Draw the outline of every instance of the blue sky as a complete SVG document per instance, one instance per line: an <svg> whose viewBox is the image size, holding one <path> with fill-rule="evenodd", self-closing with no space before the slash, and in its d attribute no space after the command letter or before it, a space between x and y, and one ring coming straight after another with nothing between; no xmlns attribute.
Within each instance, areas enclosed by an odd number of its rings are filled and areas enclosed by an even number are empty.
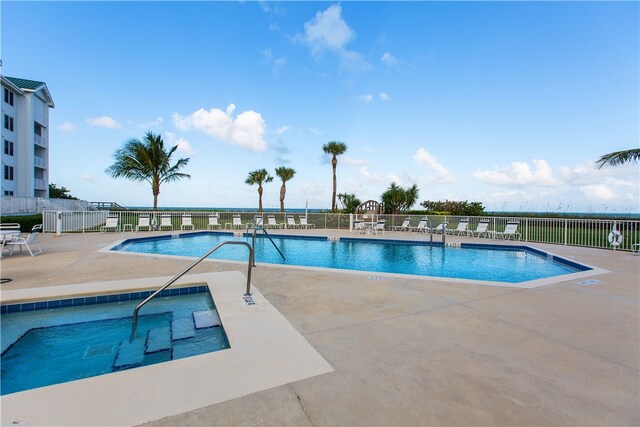
<svg viewBox="0 0 640 427"><path fill-rule="evenodd" d="M112 162L112 153L130 138L142 138L147 130L162 134L166 143L179 146L178 156L191 158L186 171L193 179L163 185L159 199L160 206L257 207L257 189L243 183L251 170L285 165L298 171L287 185L286 207L331 207L331 166L321 147L330 140L343 141L349 148L338 162L338 192L355 193L361 200L378 199L392 181L404 186L419 184L421 200L478 200L491 210L640 212L638 165L594 170L593 163L602 154L640 145L640 7L638 2L486 2L137 2L1 2L3 75L46 81L56 104L50 115L50 180L80 198L140 206L153 204L149 184L111 179L104 171ZM265 207L279 207L279 181L266 184L263 199Z"/></svg>

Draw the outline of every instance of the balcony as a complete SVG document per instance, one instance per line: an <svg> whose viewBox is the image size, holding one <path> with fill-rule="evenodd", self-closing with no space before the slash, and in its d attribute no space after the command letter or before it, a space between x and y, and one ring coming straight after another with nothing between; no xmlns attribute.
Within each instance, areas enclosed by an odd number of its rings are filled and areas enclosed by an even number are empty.
<svg viewBox="0 0 640 427"><path fill-rule="evenodd" d="M47 188L48 186L46 181L42 179L36 178L34 178L34 188L37 190L47 190Z"/></svg>
<svg viewBox="0 0 640 427"><path fill-rule="evenodd" d="M43 148L47 148L47 138L41 135L35 134L34 135L34 143L39 146Z"/></svg>
<svg viewBox="0 0 640 427"><path fill-rule="evenodd" d="M46 169L46 160L42 157L38 156L34 156L34 166L42 169Z"/></svg>

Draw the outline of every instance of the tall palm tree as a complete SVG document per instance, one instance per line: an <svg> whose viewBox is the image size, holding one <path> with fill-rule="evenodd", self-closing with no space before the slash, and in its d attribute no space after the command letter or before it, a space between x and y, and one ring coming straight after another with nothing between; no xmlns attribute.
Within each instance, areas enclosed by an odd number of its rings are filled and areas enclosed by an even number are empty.
<svg viewBox="0 0 640 427"><path fill-rule="evenodd" d="M405 189L405 204L404 202L403 210L410 210L413 205L417 202L419 195L419 190L417 184L415 184Z"/></svg>
<svg viewBox="0 0 640 427"><path fill-rule="evenodd" d="M637 163L640 159L640 149L628 149L630 150L625 150L611 153L603 155L596 161L596 165L599 169L606 165L615 166L633 162Z"/></svg>
<svg viewBox="0 0 640 427"><path fill-rule="evenodd" d="M245 182L246 184L251 185L258 185L259 203L259 207L258 211L261 212L263 211L262 202L263 186L262 188L263 183L268 183L272 181L273 177L269 175L266 169L261 169L250 172Z"/></svg>
<svg viewBox="0 0 640 427"><path fill-rule="evenodd" d="M276 175L282 179L282 185L280 191L280 212L285 212L284 206L284 202L286 191L286 187L285 183L293 178L296 172L294 169L282 166L275 169Z"/></svg>
<svg viewBox="0 0 640 427"><path fill-rule="evenodd" d="M337 182L336 178L337 156L343 154L347 149L346 144L336 141L332 141L322 146L324 153L332 155L333 182L332 205L332 211L336 212L336 198Z"/></svg>
<svg viewBox="0 0 640 427"><path fill-rule="evenodd" d="M116 150L114 154L114 163L104 171L114 178L124 178L136 181L146 181L151 184L154 201L154 210L157 210L157 203L161 183L176 181L183 178L192 178L189 174L178 172L189 163L189 158L180 158L175 164L171 165L171 157L177 149L177 145L166 151L162 137L149 131L142 140L133 138L125 142L124 146Z"/></svg>

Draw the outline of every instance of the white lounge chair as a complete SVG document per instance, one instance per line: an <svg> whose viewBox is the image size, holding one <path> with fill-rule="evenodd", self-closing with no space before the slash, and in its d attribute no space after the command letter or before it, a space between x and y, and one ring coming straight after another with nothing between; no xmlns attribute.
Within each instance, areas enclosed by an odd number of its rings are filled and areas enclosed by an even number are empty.
<svg viewBox="0 0 640 427"><path fill-rule="evenodd" d="M216 229L220 228L221 226L219 223L219 217L217 213L215 214L213 214L209 215L209 219L208 228L209 230Z"/></svg>
<svg viewBox="0 0 640 427"><path fill-rule="evenodd" d="M39 245L36 238L37 232L32 232L25 238L18 235L13 236L12 240L6 242L4 247L9 249L9 254L12 255L15 248L17 245L20 249L20 252L22 252L22 246L26 246L27 249L32 257L33 257L42 253L41 247ZM34 253L32 250L30 245L35 245L39 251Z"/></svg>
<svg viewBox="0 0 640 427"><path fill-rule="evenodd" d="M520 233L516 231L520 222L514 221L509 221L505 228L502 232L496 232L490 233L496 238L500 238L509 240L512 236L516 240L520 240Z"/></svg>
<svg viewBox="0 0 640 427"><path fill-rule="evenodd" d="M481 220L478 225L476 229L477 230L468 230L469 235L474 236L480 237L487 234L489 232L487 231L489 224L489 220Z"/></svg>
<svg viewBox="0 0 640 427"><path fill-rule="evenodd" d="M420 232L424 232L425 234L427 230L429 230L428 224L428 220L426 219L421 219L416 227L412 227L411 226L410 231Z"/></svg>
<svg viewBox="0 0 640 427"><path fill-rule="evenodd" d="M173 230L173 225L171 219L171 215L169 214L162 214L161 217L161 222L159 228L161 231L165 228L170 228L168 229Z"/></svg>
<svg viewBox="0 0 640 427"><path fill-rule="evenodd" d="M111 230L115 232L119 232L120 228L119 229L118 218L117 216L109 216L111 217L107 217L105 225L101 226L100 228L100 232L105 232Z"/></svg>
<svg viewBox="0 0 640 427"><path fill-rule="evenodd" d="M462 233L466 233L468 230L467 231L468 224L468 220L460 220L458 223L457 228L453 229L447 229L447 233L449 234L456 235L460 236Z"/></svg>
<svg viewBox="0 0 640 427"><path fill-rule="evenodd" d="M294 219L293 215L288 215L287 218L287 222L286 224L287 228L293 228L291 229L299 228L299 224L296 224L295 221L295 217Z"/></svg>
<svg viewBox="0 0 640 427"><path fill-rule="evenodd" d="M254 226L257 227L263 227L263 217L259 215L255 215L257 216L254 216Z"/></svg>
<svg viewBox="0 0 640 427"><path fill-rule="evenodd" d="M138 217L138 224L136 227L135 231L137 232L144 228L145 228L149 231L151 231L150 220L150 218L148 214L143 214Z"/></svg>
<svg viewBox="0 0 640 427"><path fill-rule="evenodd" d="M240 214L234 214L232 218L232 223L226 225L230 225L232 229L240 229L245 228L245 224L242 223L241 216Z"/></svg>
<svg viewBox="0 0 640 427"><path fill-rule="evenodd" d="M386 222L386 220L382 219L383 220L379 220L372 229L372 232L375 234L384 234Z"/></svg>
<svg viewBox="0 0 640 427"><path fill-rule="evenodd" d="M280 224L276 222L276 219L274 215L270 215L267 217L267 221L266 228L283 228L285 224L281 223Z"/></svg>
<svg viewBox="0 0 640 427"><path fill-rule="evenodd" d="M184 230L188 228L192 230L196 230L192 222L192 220L191 215L187 214L183 214L182 217L181 230Z"/></svg>
<svg viewBox="0 0 640 427"><path fill-rule="evenodd" d="M391 226L391 230L394 231L406 231L410 230L411 226L410 225L410 218L405 218L401 226Z"/></svg>
<svg viewBox="0 0 640 427"><path fill-rule="evenodd" d="M308 217L300 215L302 216L299 216L299 227L302 228L309 229L313 229L315 228L315 224L310 224L307 222L307 218Z"/></svg>
<svg viewBox="0 0 640 427"><path fill-rule="evenodd" d="M443 233L446 233L446 227L448 223L446 222L441 222L441 223L430 231L433 233L439 234Z"/></svg>
<svg viewBox="0 0 640 427"><path fill-rule="evenodd" d="M354 231L356 231L362 234L366 233L367 229L366 224L364 221L355 221L354 224Z"/></svg>

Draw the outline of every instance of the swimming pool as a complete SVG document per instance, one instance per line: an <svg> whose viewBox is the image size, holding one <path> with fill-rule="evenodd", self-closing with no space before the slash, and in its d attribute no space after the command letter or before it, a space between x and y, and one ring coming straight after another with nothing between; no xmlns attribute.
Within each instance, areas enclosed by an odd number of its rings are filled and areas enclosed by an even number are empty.
<svg viewBox="0 0 640 427"><path fill-rule="evenodd" d="M150 291L70 298L66 299L2 305L2 352L1 359L2 381L0 394L4 395L31 389L184 358L229 348L229 343L219 320L212 298L206 286L193 286L165 290L163 294L153 299L142 309L136 336L130 340L133 308L149 295Z"/></svg>
<svg viewBox="0 0 640 427"><path fill-rule="evenodd" d="M437 277L516 283L585 271L591 268L523 246L464 244L459 247L445 247L441 244L431 244L425 241L410 241L374 239L342 238L338 241L332 241L324 237L271 235L275 243L283 253L286 259L282 259L269 240L259 234L256 238L255 253L256 262L291 265ZM217 244L226 240L241 239L250 240L249 236L234 237L233 233L205 232L127 240L110 249L116 251L179 256L198 257ZM221 248L210 257L216 259L247 261L247 252L245 248L226 246Z"/></svg>

